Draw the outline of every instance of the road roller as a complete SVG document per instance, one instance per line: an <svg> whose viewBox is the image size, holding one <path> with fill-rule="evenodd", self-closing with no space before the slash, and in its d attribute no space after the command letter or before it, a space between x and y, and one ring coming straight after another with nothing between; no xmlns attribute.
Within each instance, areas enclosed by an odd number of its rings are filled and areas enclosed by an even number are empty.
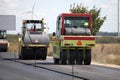
<svg viewBox="0 0 120 80"><path fill-rule="evenodd" d="M44 19L43 18L40 20L23 20L23 24L22 31L21 35L18 37L18 44L19 52L18 56L19 54L19 59L35 59L46 60L47 54L47 50L49 46L49 37L46 32L46 23L44 23Z"/></svg>

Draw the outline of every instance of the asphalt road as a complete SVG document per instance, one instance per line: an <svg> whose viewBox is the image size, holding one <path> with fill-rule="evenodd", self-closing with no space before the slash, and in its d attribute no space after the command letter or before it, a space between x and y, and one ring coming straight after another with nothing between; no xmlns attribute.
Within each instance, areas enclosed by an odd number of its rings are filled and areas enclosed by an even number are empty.
<svg viewBox="0 0 120 80"><path fill-rule="evenodd" d="M73 73L75 76L80 76L78 77L84 78L90 80L120 80L120 69L111 68L109 67L105 67L93 65L87 66L89 65L54 65L53 62L52 58L49 58L48 56L47 60L18 60L17 55L9 53L0 53L1 60L0 61L0 80L74 80L72 79L77 80L82 80L84 79L76 78L72 78L72 76L66 75L65 75L66 74L72 74L72 70L73 71L74 71ZM22 63L32 64L33 66L25 65L17 62L24 62ZM3 60L3 58L14 60L15 60L16 57L16 63L15 61ZM35 64L36 66L35 68L34 66ZM45 69L50 69L48 70ZM58 73L61 72L63 73ZM66 73L64 74L61 74L64 73Z"/></svg>

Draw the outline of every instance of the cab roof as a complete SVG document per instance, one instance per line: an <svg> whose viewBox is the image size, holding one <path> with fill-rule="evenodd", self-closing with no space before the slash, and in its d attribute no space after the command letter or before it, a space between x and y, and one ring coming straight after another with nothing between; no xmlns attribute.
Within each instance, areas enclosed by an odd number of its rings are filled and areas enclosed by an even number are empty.
<svg viewBox="0 0 120 80"><path fill-rule="evenodd" d="M76 16L88 17L92 17L92 14L86 13L87 14L83 13L62 13L59 15L64 16L74 16L78 17Z"/></svg>

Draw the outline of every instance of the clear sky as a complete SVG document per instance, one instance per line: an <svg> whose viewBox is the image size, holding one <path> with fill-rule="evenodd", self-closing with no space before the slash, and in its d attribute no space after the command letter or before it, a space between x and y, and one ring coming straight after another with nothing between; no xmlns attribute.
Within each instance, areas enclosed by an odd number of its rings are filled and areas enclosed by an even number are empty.
<svg viewBox="0 0 120 80"><path fill-rule="evenodd" d="M100 31L111 32L117 32L118 26L118 0L0 0L0 15L16 15L16 30L14 31L9 31L9 33L16 33L21 32L22 22L22 20L27 19L31 19L31 13L27 13L27 12L32 11L32 7L33 7L35 1L34 11L35 15L38 15L36 16L38 17L34 16L33 15L34 19L39 19L44 18L46 23L49 28L49 33L51 33L55 31L56 27L56 18L60 13L71 12L69 11L70 7L70 4L76 3L77 4L81 4L81 3L86 6L90 9L94 6L98 7L96 8L101 8L101 17L103 16L107 16L107 19L101 28Z"/></svg>

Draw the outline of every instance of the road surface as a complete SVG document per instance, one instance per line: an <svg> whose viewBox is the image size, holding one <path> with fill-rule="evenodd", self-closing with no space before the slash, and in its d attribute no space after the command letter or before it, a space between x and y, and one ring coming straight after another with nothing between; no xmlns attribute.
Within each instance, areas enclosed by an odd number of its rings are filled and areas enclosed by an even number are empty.
<svg viewBox="0 0 120 80"><path fill-rule="evenodd" d="M57 65L53 64L53 59L48 57L47 60L18 60L17 56L16 54L8 53L0 53L0 80L120 80L120 69L111 68L109 67L105 67L94 65L62 65ZM74 78L71 76L74 75Z"/></svg>

